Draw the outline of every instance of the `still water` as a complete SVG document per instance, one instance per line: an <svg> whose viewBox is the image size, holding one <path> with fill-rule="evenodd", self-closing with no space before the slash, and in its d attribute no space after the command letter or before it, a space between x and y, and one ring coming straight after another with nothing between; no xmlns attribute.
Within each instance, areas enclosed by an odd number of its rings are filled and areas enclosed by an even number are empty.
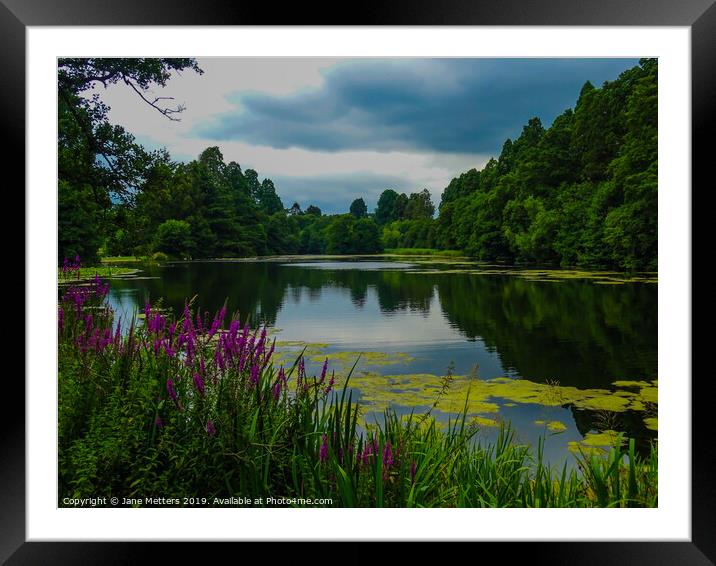
<svg viewBox="0 0 716 566"><path fill-rule="evenodd" d="M641 449L656 435L657 323L657 283L644 279L625 283L617 277L569 272L520 272L452 261L302 258L268 260L183 262L143 266L139 278L112 280L109 303L125 320L149 300L154 304L159 298L178 315L187 300L197 295L195 304L214 312L227 302L229 312L238 311L242 319L271 326L287 364L305 345L314 370L327 358L338 376L351 368L359 352L364 353L351 379L357 399L366 403L366 419L378 419L387 405L402 414L424 412L432 406L447 373L453 376L452 391L431 411L438 421L448 421L457 405L463 406L466 382L477 379L488 384L472 393L471 415L483 420L480 437L488 440L496 435L494 423L509 420L519 440L536 445L538 437L546 437L545 456L556 465L572 461L576 445L601 431L616 430L636 438ZM556 392L558 401L545 402L545 396ZM530 383L527 389L512 390L511 386ZM625 389L613 384L619 382L630 382Z"/></svg>

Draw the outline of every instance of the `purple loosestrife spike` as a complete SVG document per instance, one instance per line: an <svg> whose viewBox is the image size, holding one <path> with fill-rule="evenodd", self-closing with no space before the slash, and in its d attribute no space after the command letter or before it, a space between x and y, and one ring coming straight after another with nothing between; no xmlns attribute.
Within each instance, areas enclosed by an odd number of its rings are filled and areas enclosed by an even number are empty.
<svg viewBox="0 0 716 566"><path fill-rule="evenodd" d="M327 387L326 387L324 391L326 395L330 393L332 390L335 383L335 371L333 371Z"/></svg>
<svg viewBox="0 0 716 566"><path fill-rule="evenodd" d="M416 469L416 463L414 459L411 464L410 472L411 476L411 481L413 482L415 481Z"/></svg>
<svg viewBox="0 0 716 566"><path fill-rule="evenodd" d="M186 354L185 365L188 367L192 365L193 363L195 351L194 346L194 337L191 333L187 335L186 350Z"/></svg>
<svg viewBox="0 0 716 566"><path fill-rule="evenodd" d="M215 364L223 374L226 368L225 364L224 359L221 352L221 348L220 346L216 348L215 355Z"/></svg>
<svg viewBox="0 0 716 566"><path fill-rule="evenodd" d="M389 440L384 448L383 455L383 465L385 469L390 468L393 464L393 455L390 442Z"/></svg>
<svg viewBox="0 0 716 566"><path fill-rule="evenodd" d="M318 383L320 385L324 382L328 366L328 360L327 357L323 365L320 379Z"/></svg>
<svg viewBox="0 0 716 566"><path fill-rule="evenodd" d="M255 355L259 356L264 353L266 339L266 335L267 333L265 325L262 329L259 341L257 346L256 349Z"/></svg>
<svg viewBox="0 0 716 566"><path fill-rule="evenodd" d="M279 377L274 384L272 390L273 398L276 402L279 398L281 393L282 385L282 381L280 377L279 375Z"/></svg>
<svg viewBox="0 0 716 566"><path fill-rule="evenodd" d="M151 312L151 305L149 301L146 301L144 309L145 319L148 320Z"/></svg>
<svg viewBox="0 0 716 566"><path fill-rule="evenodd" d="M205 393L205 385L202 376L197 373L198 374L194 374L193 379L196 387L201 396L203 397Z"/></svg>
<svg viewBox="0 0 716 566"><path fill-rule="evenodd" d="M267 354L265 355L263 363L263 367L266 367L270 361L271 358L275 348L276 341L275 337L272 342L271 346Z"/></svg>
<svg viewBox="0 0 716 566"><path fill-rule="evenodd" d="M239 321L235 319L231 321L229 329L229 336L232 340L236 339L240 325Z"/></svg>
<svg viewBox="0 0 716 566"><path fill-rule="evenodd" d="M257 363L256 363L251 366L250 371L250 384L253 386L257 384L258 383L259 375L259 367Z"/></svg>
<svg viewBox="0 0 716 566"><path fill-rule="evenodd" d="M197 329L201 335L203 332L203 323L200 312L198 311L197 310L196 317L196 325Z"/></svg>
<svg viewBox="0 0 716 566"><path fill-rule="evenodd" d="M241 355L239 361L239 370L240 372L244 370L244 368L246 361L248 353L248 350L242 350Z"/></svg>
<svg viewBox="0 0 716 566"><path fill-rule="evenodd" d="M324 433L322 436L322 442L319 453L320 462L323 463L327 459L328 455L328 446L327 437Z"/></svg>
<svg viewBox="0 0 716 566"><path fill-rule="evenodd" d="M159 429L163 427L163 423L161 417L159 416L157 416L155 420L155 427Z"/></svg>
<svg viewBox="0 0 716 566"><path fill-rule="evenodd" d="M216 432L215 426L212 420L208 420L206 425L206 429L207 433L210 437L214 436Z"/></svg>
<svg viewBox="0 0 716 566"><path fill-rule="evenodd" d="M185 305L185 308L183 312L183 319L182 328L185 333L190 333L193 329L193 325L190 311L188 305Z"/></svg>
<svg viewBox="0 0 716 566"><path fill-rule="evenodd" d="M170 397L176 404L177 401L177 393L174 385L174 381L172 378L168 378L166 384L167 390Z"/></svg>

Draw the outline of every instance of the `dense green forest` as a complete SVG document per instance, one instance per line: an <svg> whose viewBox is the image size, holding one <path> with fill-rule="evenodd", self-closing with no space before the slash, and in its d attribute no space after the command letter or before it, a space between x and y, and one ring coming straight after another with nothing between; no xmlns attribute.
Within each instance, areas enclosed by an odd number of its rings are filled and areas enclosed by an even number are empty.
<svg viewBox="0 0 716 566"><path fill-rule="evenodd" d="M166 151L146 151L124 128L108 123L107 108L93 88L121 82L168 119L176 119L184 108L164 106L165 98L147 98L149 86L165 86L174 70L201 71L193 59L60 59L58 68L59 234L59 260L79 255L87 262L97 261L100 255L161 255L184 258L229 257L298 253L333 254L376 253L388 248L430 248L460 250L481 260L644 270L657 269L657 60L648 59L598 88L586 82L573 109L567 109L546 129L537 117L530 119L516 140L506 140L498 158L490 160L482 170L471 169L452 180L443 192L437 215L427 188L408 194L385 189L371 214L363 198L352 201L346 214L324 215L318 207L309 203L304 210L298 202L286 209L273 182L234 162L226 163L218 147L209 147L191 163L174 162Z"/></svg>

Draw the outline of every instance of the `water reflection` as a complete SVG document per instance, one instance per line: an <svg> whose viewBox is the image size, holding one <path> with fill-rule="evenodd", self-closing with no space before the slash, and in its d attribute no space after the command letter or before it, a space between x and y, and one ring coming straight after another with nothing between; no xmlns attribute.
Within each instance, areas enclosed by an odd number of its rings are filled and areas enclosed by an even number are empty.
<svg viewBox="0 0 716 566"><path fill-rule="evenodd" d="M113 281L110 297L113 307L127 315L147 301L163 297L164 305L180 312L186 300L197 294L196 304L217 311L226 299L230 311L238 311L242 317L281 328L283 339L325 342L349 349L390 349L410 352L418 360L407 370L441 374L452 360L458 373L466 373L478 362L482 378L510 375L540 382L548 380L583 388L607 388L617 379L655 379L657 367L657 286L652 284L598 285L580 279L557 283L532 281L506 276L484 276L462 273L413 273L405 269L408 263L370 261L366 270L361 262L320 262L308 265L267 262L203 262L170 264L145 268L158 279Z"/></svg>
<svg viewBox="0 0 716 566"><path fill-rule="evenodd" d="M164 305L179 314L186 302L196 295L195 304L216 312L226 300L230 311L239 311L241 318L268 324L278 331L279 340L326 344L314 361L309 361L309 370L317 371L326 354L339 369L341 353L350 369L357 351L399 354L399 363L381 367L363 359L359 370L384 375L429 374L442 377L451 364L456 376L466 376L476 367L481 380L505 376L584 389L611 389L615 380L647 380L657 379L657 286L652 284L599 285L587 280L566 280L558 283L528 280L509 276L451 272L431 271L424 266L417 273L408 262L319 262L283 264L275 261L179 263L145 267L152 279L116 280L111 284L110 303L125 319L151 299L153 304L161 297ZM510 420L520 440L534 444L546 433L545 457L555 463L566 461L568 441L577 442L590 431L611 428L624 431L637 439L637 450L644 450L656 433L645 428L643 411L616 412L585 410L569 406L502 402L498 413L485 414L485 418ZM400 415L429 408L411 405L403 395L390 403ZM542 423L560 421L566 429L552 436ZM494 439L497 429L488 427L481 432L484 439ZM451 415L438 409L433 414L445 422ZM380 420L380 414L367 411L366 416ZM355 390L358 401L362 391Z"/></svg>

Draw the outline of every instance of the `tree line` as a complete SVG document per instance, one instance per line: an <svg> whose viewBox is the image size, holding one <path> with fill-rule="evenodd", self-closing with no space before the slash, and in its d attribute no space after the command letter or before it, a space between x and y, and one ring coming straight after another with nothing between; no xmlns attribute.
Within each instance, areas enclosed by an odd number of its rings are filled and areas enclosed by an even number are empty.
<svg viewBox="0 0 716 566"><path fill-rule="evenodd" d="M341 254L378 253L387 248L428 248L461 250L481 260L649 270L657 268L657 61L648 59L598 88L586 82L573 109L566 109L546 130L538 118L530 119L517 139L506 141L498 158L490 160L481 170L473 169L455 177L443 191L437 215L427 188L410 194L384 189L373 212L369 212L363 197L354 200L345 214L326 215L312 203L304 211L297 201L286 209L272 181L234 162L226 163L218 147L209 147L190 163L175 163L165 150L148 152L124 128L108 123L107 108L93 88L121 82L134 90L142 100L170 119L178 119L183 107L166 105L168 98L153 99L146 94L152 85L164 86L174 71L186 69L202 73L193 59L60 59L58 68L59 234L59 260L77 255L94 262L101 255L163 255L180 258L240 257L277 254Z"/></svg>

